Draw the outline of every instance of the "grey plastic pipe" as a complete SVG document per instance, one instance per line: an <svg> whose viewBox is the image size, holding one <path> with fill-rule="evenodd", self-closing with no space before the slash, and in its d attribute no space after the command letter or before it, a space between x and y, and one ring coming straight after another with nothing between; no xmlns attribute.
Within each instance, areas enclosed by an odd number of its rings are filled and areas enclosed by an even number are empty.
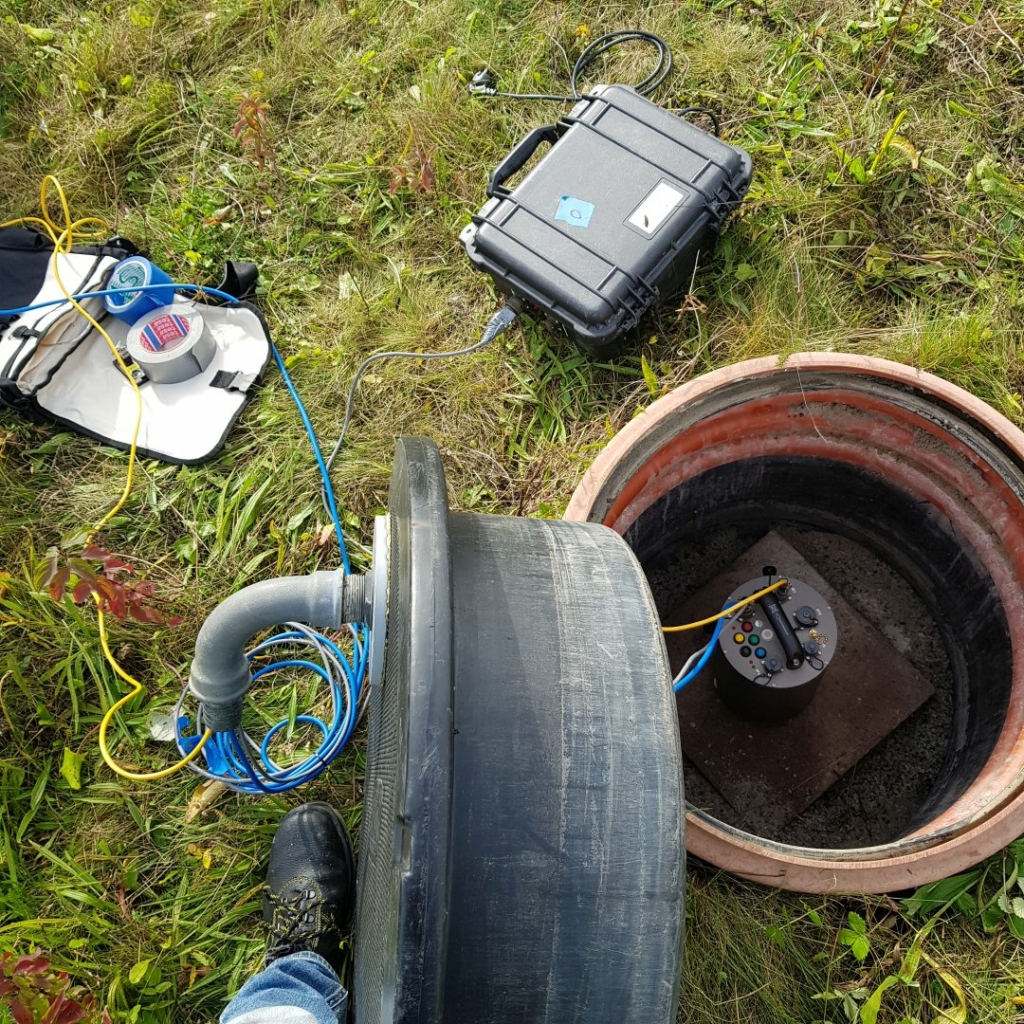
<svg viewBox="0 0 1024 1024"><path fill-rule="evenodd" d="M338 629L344 621L362 621L363 578L359 576L347 576L340 571L322 571L305 576L283 577L259 582L246 587L222 601L207 618L198 634L189 680L190 689L202 703L206 727L217 731L229 731L241 725L243 699L252 680L245 650L251 636L265 629L292 620L318 628Z"/></svg>

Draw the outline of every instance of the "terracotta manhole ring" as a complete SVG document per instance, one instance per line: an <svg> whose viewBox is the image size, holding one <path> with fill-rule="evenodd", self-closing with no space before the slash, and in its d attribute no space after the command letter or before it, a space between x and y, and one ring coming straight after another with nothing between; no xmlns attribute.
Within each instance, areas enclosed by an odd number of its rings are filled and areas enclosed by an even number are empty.
<svg viewBox="0 0 1024 1024"><path fill-rule="evenodd" d="M572 496L565 518L602 522L624 535L640 556L672 508L699 524L704 516L729 512L686 504L705 481L737 467L791 465L798 476L828 465L830 480L858 480L851 493L875 480L889 498L879 499L875 523L870 508L851 510L843 524L844 494L822 495L802 509L807 521L870 538L919 593L928 592L955 639L956 718L944 782L922 807L923 819L898 840L860 849L806 849L758 838L692 808L688 816L687 850L722 868L764 883L801 891L895 891L960 872L1024 833L1024 433L983 402L937 377L895 363L863 357L812 353L743 362L698 378L659 400L618 434L596 460ZM887 521L894 495L904 495L907 515L896 524ZM988 612L982 619L973 612L981 598Z"/></svg>

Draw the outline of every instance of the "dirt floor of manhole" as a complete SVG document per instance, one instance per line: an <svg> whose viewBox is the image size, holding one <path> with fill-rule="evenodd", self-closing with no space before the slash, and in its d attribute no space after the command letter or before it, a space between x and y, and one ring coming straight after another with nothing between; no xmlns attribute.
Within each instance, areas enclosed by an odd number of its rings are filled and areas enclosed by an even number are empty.
<svg viewBox="0 0 1024 1024"><path fill-rule="evenodd" d="M943 765L952 721L952 679L947 655L935 623L908 583L888 566L858 544L836 535L777 523L774 529L935 688L935 694L854 764L843 776L794 818L780 807L735 808L703 774L695 763L686 758L685 775L688 802L723 821L762 837L795 845L823 848L851 848L888 842L904 834L916 811L924 802ZM731 528L704 537L698 549L685 544L657 566L647 566L647 573L664 622L684 621L691 597L748 551L764 533Z"/></svg>

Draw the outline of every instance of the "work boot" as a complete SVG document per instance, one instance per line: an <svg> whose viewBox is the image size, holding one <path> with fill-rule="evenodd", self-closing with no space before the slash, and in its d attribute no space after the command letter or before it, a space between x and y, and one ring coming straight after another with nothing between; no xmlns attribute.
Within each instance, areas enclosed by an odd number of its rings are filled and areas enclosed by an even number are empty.
<svg viewBox="0 0 1024 1024"><path fill-rule="evenodd" d="M351 918L355 895L355 876L352 844L340 814L326 802L310 802L290 810L282 820L274 836L268 867L263 917L269 929L265 966L277 959L301 951L311 951L323 957L340 976L343 963L341 944Z"/></svg>

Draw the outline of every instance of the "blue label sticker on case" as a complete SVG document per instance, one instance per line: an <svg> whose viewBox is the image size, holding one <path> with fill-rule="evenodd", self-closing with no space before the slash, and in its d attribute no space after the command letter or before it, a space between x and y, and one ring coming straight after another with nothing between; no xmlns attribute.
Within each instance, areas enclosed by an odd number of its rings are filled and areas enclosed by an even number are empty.
<svg viewBox="0 0 1024 1024"><path fill-rule="evenodd" d="M587 228L595 209L595 205L589 202L569 196L563 195L560 201L554 219L563 221L570 225L577 227Z"/></svg>

